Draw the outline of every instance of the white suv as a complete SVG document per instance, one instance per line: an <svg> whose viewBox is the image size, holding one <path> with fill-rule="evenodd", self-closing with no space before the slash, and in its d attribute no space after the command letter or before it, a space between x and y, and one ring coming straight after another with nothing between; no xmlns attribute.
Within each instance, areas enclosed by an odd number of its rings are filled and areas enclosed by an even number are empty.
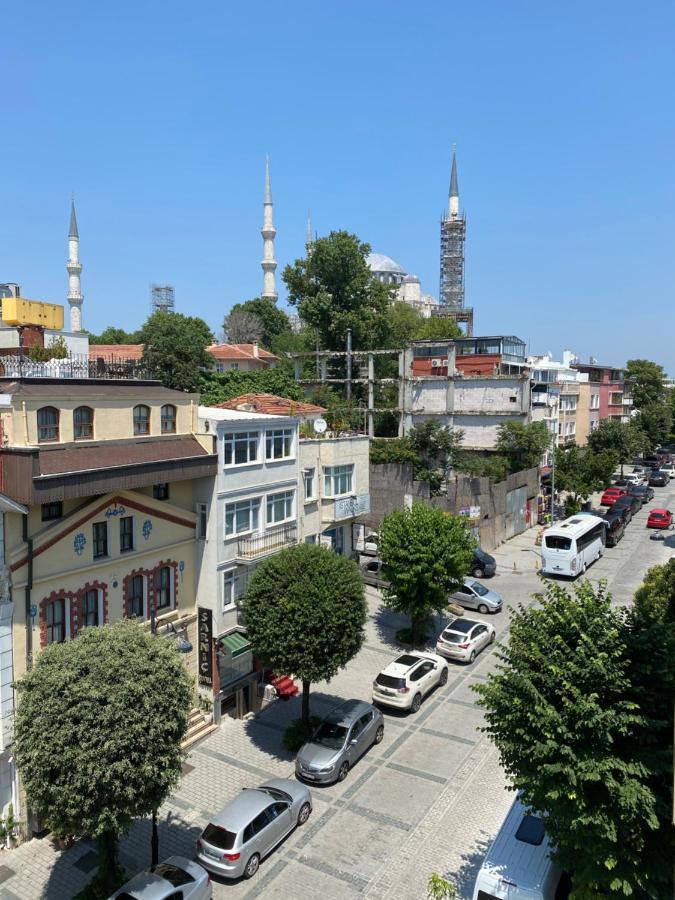
<svg viewBox="0 0 675 900"><path fill-rule="evenodd" d="M417 712L425 695L438 685L446 685L448 678L448 665L446 661L433 652L414 651L400 656L380 673L373 682L372 699L374 703Z"/></svg>

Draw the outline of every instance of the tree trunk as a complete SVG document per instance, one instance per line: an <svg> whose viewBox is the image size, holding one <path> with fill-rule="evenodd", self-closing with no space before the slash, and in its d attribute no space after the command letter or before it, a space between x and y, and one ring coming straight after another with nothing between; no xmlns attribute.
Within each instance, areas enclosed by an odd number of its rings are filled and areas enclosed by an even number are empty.
<svg viewBox="0 0 675 900"><path fill-rule="evenodd" d="M309 708L310 686L310 682L303 680L302 683L302 712L301 717L304 724L309 724L310 706Z"/></svg>
<svg viewBox="0 0 675 900"><path fill-rule="evenodd" d="M424 628L425 630L426 618L424 617L411 617L411 622L412 642L413 648L418 647L421 643L425 633Z"/></svg>
<svg viewBox="0 0 675 900"><path fill-rule="evenodd" d="M156 866L159 861L159 844L158 835L157 816L157 812L155 809L152 814L152 824L151 847L151 865Z"/></svg>
<svg viewBox="0 0 675 900"><path fill-rule="evenodd" d="M120 881L119 877L121 873L119 869L117 856L118 852L118 834L114 831L106 831L97 838L98 860L99 870L98 872L99 878L107 894L113 893L119 886Z"/></svg>

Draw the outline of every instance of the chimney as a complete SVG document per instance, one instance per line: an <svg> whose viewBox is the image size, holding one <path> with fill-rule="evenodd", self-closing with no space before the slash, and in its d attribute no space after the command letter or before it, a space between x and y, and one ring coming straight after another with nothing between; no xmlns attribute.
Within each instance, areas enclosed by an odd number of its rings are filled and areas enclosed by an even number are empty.
<svg viewBox="0 0 675 900"><path fill-rule="evenodd" d="M253 341L253 355L255 358L259 358L259 346L257 341Z"/></svg>

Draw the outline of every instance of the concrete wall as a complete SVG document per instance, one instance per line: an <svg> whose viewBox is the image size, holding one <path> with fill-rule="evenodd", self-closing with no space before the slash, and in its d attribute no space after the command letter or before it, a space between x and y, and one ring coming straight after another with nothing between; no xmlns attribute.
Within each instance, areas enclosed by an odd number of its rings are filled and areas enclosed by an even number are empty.
<svg viewBox="0 0 675 900"><path fill-rule="evenodd" d="M431 497L427 483L412 480L412 466L393 464L370 466L371 515L366 518L371 528L376 528L386 514L415 502L425 503L457 515L462 507L480 507L480 521L476 523L482 548L489 551L517 533L513 513L507 513L507 496L520 488L524 488L526 497L531 502L532 516L536 516L536 499L539 488L538 469L534 468L509 475L505 481L494 484L487 478L474 478L460 475L449 483L447 496Z"/></svg>

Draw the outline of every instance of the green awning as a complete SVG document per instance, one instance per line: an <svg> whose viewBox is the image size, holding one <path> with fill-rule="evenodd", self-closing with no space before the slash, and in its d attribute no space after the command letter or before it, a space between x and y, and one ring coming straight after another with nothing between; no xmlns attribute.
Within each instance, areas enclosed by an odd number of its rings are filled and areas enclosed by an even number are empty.
<svg viewBox="0 0 675 900"><path fill-rule="evenodd" d="M251 646L250 642L240 632L234 632L222 637L219 642L222 647L230 652L233 658L237 657L250 650Z"/></svg>

